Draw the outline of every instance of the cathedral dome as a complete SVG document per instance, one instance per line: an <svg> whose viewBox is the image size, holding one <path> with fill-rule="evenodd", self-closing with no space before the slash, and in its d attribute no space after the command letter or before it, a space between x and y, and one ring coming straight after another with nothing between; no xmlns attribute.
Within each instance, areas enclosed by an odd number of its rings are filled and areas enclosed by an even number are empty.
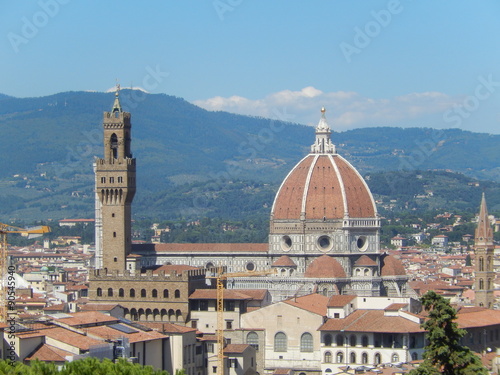
<svg viewBox="0 0 500 375"><path fill-rule="evenodd" d="M316 129L316 141L311 148L311 153L301 160L291 171L283 182L275 198L271 213L272 220L331 220L349 218L371 218L376 217L376 209L373 197L364 179L348 161L336 153L335 147L330 140L330 130L326 122L323 109L323 115Z"/></svg>
<svg viewBox="0 0 500 375"><path fill-rule="evenodd" d="M400 260L391 255L385 255L382 259L381 276L405 276L406 274L405 268Z"/></svg>
<svg viewBox="0 0 500 375"><path fill-rule="evenodd" d="M305 272L304 277L309 278L345 278L346 274L343 268L338 261L331 257L327 255L322 255L310 263Z"/></svg>

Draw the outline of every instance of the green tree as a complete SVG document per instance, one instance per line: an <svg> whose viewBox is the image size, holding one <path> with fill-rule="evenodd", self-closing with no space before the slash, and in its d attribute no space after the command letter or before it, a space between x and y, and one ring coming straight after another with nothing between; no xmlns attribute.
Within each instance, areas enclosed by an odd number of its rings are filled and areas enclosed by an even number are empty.
<svg viewBox="0 0 500 375"><path fill-rule="evenodd" d="M488 371L483 367L479 358L467 347L460 344L460 339L466 334L465 330L458 328L456 321L456 310L451 306L447 300L433 291L430 291L421 297L421 301L424 307L429 313L428 319L422 324L422 328L426 330L429 343L425 348L423 363L416 369L411 371L409 375L431 375L435 374L456 375L487 375Z"/></svg>
<svg viewBox="0 0 500 375"><path fill-rule="evenodd" d="M465 261L465 265L468 267L472 266L472 262L470 254L467 254L466 257Z"/></svg>
<svg viewBox="0 0 500 375"><path fill-rule="evenodd" d="M66 363L64 367L60 370L52 363L43 362L36 360L27 365L17 362L11 364L6 361L0 361L0 375L91 375L168 375L168 372L161 370L156 370L149 366L142 366L138 364L131 363L123 359L116 362L116 363L108 359L101 361L95 358L87 358Z"/></svg>

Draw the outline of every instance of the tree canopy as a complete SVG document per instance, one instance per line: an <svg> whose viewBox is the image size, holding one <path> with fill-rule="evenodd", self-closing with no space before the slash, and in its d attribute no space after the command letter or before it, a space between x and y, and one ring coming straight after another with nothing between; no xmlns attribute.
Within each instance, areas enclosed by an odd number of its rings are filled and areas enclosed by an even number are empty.
<svg viewBox="0 0 500 375"><path fill-rule="evenodd" d="M433 291L430 291L421 297L421 301L425 310L429 311L429 317L422 325L423 329L427 330L427 338L429 343L425 348L423 363L416 369L411 371L409 375L431 375L435 374L456 375L487 375L488 371L485 369L480 360L469 348L460 344L460 339L466 334L465 330L458 328L456 321L456 310L451 306L447 300Z"/></svg>
<svg viewBox="0 0 500 375"><path fill-rule="evenodd" d="M38 361L32 361L29 366L20 362L11 363L7 361L0 361L0 375L92 375L168 375L168 371L156 370L149 366L142 366L138 364L131 363L123 359L116 362L116 363L108 359L101 361L96 358L87 358L66 363L63 368L59 370L57 366L53 363L49 363Z"/></svg>

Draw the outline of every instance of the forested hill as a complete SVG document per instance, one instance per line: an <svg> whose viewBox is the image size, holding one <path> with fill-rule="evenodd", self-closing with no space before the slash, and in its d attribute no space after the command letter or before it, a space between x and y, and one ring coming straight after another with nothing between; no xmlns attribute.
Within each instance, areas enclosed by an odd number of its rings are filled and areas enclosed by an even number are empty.
<svg viewBox="0 0 500 375"><path fill-rule="evenodd" d="M132 113L132 151L137 159L138 187L136 202L151 202L151 197L159 193L158 200L165 196L165 192L186 184L201 184L212 180L217 188L230 181L246 181L248 185L273 186L279 183L290 169L306 154L314 140L314 129L303 125L281 122L277 119L268 119L237 115L224 112L210 112L189 103L183 99L163 94L146 94L138 91L122 90L120 96L123 109ZM49 216L55 218L82 216L92 217L93 157L102 155L102 113L110 110L114 99L114 93L80 92L67 92L44 97L23 99L0 95L1 156L0 183L0 217L28 217ZM339 152L364 174L380 171L409 170L449 170L463 173L470 177L500 181L500 136L468 132L455 129L440 131L424 128L368 128L333 133L332 138ZM277 109L282 114L293 114L293 108ZM148 211L136 206L135 212ZM335 130L335 124L330 120L330 126Z"/></svg>

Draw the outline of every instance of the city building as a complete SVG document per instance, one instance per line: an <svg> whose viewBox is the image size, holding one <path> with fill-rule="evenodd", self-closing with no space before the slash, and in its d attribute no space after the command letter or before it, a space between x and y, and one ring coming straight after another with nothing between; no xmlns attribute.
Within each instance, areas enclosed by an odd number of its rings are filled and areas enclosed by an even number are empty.
<svg viewBox="0 0 500 375"><path fill-rule="evenodd" d="M197 267L199 271L189 270L183 280L189 292L178 299L186 308L188 295L200 285L193 288L193 278L202 278L203 270L225 265L227 272L276 270L275 274L256 277L238 276L227 280L227 289L268 289L274 302L318 291L324 295L349 294L368 296L406 296L412 293L408 288L408 277L400 261L393 256L382 252L380 246L380 221L372 194L363 178L349 162L336 152L323 109L316 131L316 139L309 152L290 172L277 192L271 211L269 244L131 244L131 216L130 207L135 191L135 161L131 152L131 115L122 111L117 90L115 101L111 112L104 112L104 158L96 158L96 245L96 271L90 276L90 300L119 303L129 310L129 315L133 320L168 319L170 314L163 314L160 304L161 292L160 286L152 286L152 281L181 281L169 274L155 274L153 270L166 265ZM187 311L179 309L185 322Z"/></svg>

